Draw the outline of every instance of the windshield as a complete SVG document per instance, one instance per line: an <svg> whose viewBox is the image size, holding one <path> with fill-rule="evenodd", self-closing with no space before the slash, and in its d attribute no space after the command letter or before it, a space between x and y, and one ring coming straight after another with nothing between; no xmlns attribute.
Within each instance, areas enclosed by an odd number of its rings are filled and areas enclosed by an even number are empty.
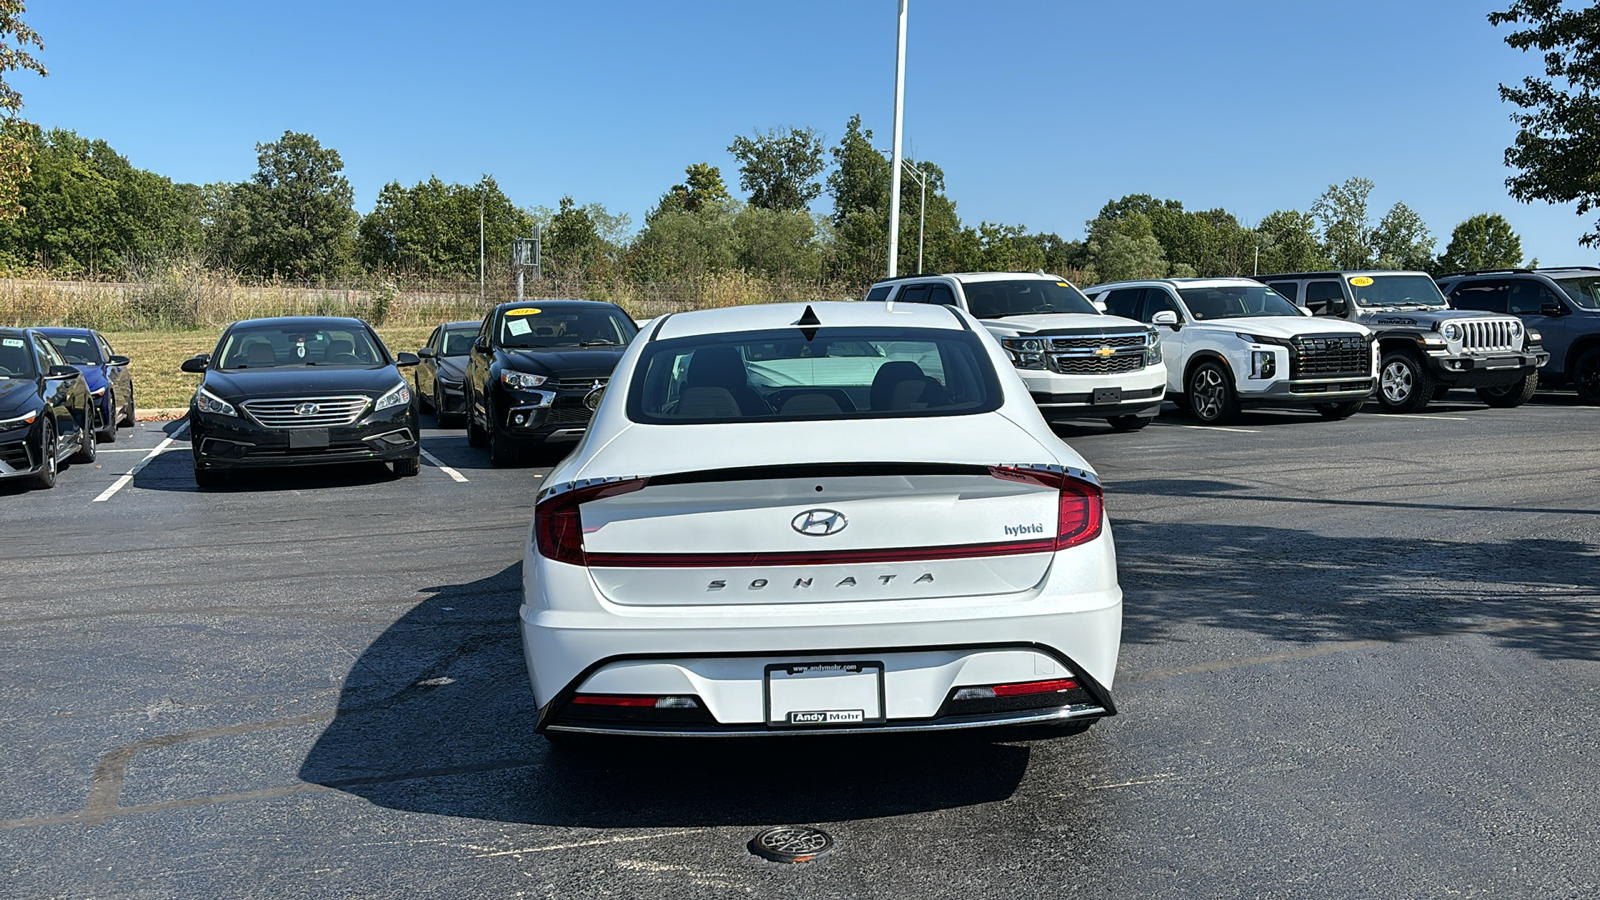
<svg viewBox="0 0 1600 900"><path fill-rule="evenodd" d="M499 346L504 348L527 349L562 347L619 346L629 342L637 329L630 318L617 309L604 306L586 307L567 306L544 308L529 306L505 310L501 315L497 330Z"/></svg>
<svg viewBox="0 0 1600 900"><path fill-rule="evenodd" d="M1296 306L1268 287L1257 285L1229 285L1217 287L1180 288L1179 293L1193 318L1200 321L1257 316L1298 316L1302 315Z"/></svg>
<svg viewBox="0 0 1600 900"><path fill-rule="evenodd" d="M706 335L654 342L638 362L629 390L628 416L636 422L663 424L745 421L783 421L965 415L996 410L1004 399L998 378L980 339L968 331L902 328L819 328L808 342L795 330Z"/></svg>
<svg viewBox="0 0 1600 900"><path fill-rule="evenodd" d="M1027 314L1069 313L1099 314L1099 310L1091 304L1083 294L1066 282L1047 281L1038 279L1021 279L1010 281L963 282L962 287L967 299L970 313L979 319L994 319Z"/></svg>
<svg viewBox="0 0 1600 900"><path fill-rule="evenodd" d="M1423 275L1379 275L1375 276L1354 276L1347 279L1358 306L1395 308L1412 307L1446 307L1447 303L1431 278Z"/></svg>
<svg viewBox="0 0 1600 900"><path fill-rule="evenodd" d="M477 327L466 328L446 331L441 342L440 356L462 356L470 354L474 342L478 331Z"/></svg>
<svg viewBox="0 0 1600 900"><path fill-rule="evenodd" d="M99 365L102 361L93 341L89 335L64 335L56 334L50 336L50 341L71 365Z"/></svg>
<svg viewBox="0 0 1600 900"><path fill-rule="evenodd" d="M24 339L7 335L0 338L0 378L34 378L32 356Z"/></svg>
<svg viewBox="0 0 1600 900"><path fill-rule="evenodd" d="M1586 309L1595 310L1600 310L1600 277L1588 277L1582 278L1560 279L1557 283L1572 302Z"/></svg>
<svg viewBox="0 0 1600 900"><path fill-rule="evenodd" d="M387 365L387 359L366 329L358 326L333 326L323 329L309 328L304 325L246 325L233 327L224 338L214 366L221 369L245 369L299 366L333 366L366 367Z"/></svg>

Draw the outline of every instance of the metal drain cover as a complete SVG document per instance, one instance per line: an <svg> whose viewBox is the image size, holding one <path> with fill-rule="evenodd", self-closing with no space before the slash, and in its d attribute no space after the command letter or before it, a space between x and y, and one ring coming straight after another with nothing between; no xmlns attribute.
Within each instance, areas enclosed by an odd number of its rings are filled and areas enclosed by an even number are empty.
<svg viewBox="0 0 1600 900"><path fill-rule="evenodd" d="M760 831L749 843L749 849L755 854L772 861L784 863L803 863L813 861L827 855L833 847L833 839L823 830L806 826L777 826Z"/></svg>

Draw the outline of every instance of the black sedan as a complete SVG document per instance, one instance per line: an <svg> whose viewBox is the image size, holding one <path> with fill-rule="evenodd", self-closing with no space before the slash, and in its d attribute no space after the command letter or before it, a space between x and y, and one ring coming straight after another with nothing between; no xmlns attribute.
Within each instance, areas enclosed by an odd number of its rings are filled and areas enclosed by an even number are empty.
<svg viewBox="0 0 1600 900"><path fill-rule="evenodd" d="M196 483L202 487L220 486L229 469L376 461L389 462L398 476L415 476L420 470L419 421L411 387L397 368L417 364L415 355L401 352L394 358L368 324L358 319L323 317L252 319L231 324L223 333L213 353L184 361L182 371L205 373L189 408Z"/></svg>
<svg viewBox="0 0 1600 900"><path fill-rule="evenodd" d="M574 299L501 303L486 316L471 352L466 381L468 441L474 446L489 446L492 463L498 466L517 464L528 447L575 441L584 433L603 389L637 327L625 311L610 303Z"/></svg>
<svg viewBox="0 0 1600 900"><path fill-rule="evenodd" d="M0 479L29 479L34 486L46 488L54 487L59 464L70 456L70 462L92 462L96 456L93 408L83 375L64 358L45 335L35 329L0 329Z"/></svg>
<svg viewBox="0 0 1600 900"><path fill-rule="evenodd" d="M114 442L120 425L134 426L135 422L134 384L129 356L115 354L105 337L95 330L86 328L47 327L38 329L47 336L68 362L82 372L96 412L97 434L101 442Z"/></svg>
<svg viewBox="0 0 1600 900"><path fill-rule="evenodd" d="M423 410L435 412L439 427L450 427L465 411L464 379L471 349L482 324L479 320L447 322L434 330L425 346L417 351L420 362L415 371L414 379L418 398Z"/></svg>

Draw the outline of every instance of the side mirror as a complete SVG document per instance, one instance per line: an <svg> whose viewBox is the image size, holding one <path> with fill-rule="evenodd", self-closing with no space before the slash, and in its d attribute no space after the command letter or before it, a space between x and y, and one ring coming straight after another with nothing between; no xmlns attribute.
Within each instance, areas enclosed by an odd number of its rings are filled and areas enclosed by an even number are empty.
<svg viewBox="0 0 1600 900"><path fill-rule="evenodd" d="M418 355L408 352L401 352L396 355L396 360L395 364L400 367L408 367L418 365L420 361Z"/></svg>
<svg viewBox="0 0 1600 900"><path fill-rule="evenodd" d="M81 377L81 372L75 367L68 365L53 365L49 369L45 376L47 380L68 380Z"/></svg>
<svg viewBox="0 0 1600 900"><path fill-rule="evenodd" d="M208 367L208 355L202 354L186 360L180 365L180 370L187 373L204 373Z"/></svg>
<svg viewBox="0 0 1600 900"><path fill-rule="evenodd" d="M426 347L422 347L417 350L415 355L420 359L433 359L437 358L437 354L432 348Z"/></svg>
<svg viewBox="0 0 1600 900"><path fill-rule="evenodd" d="M473 343L473 352L480 353L486 354L490 352L491 348L486 342L480 340Z"/></svg>
<svg viewBox="0 0 1600 900"><path fill-rule="evenodd" d="M1180 326L1178 315L1175 311L1169 310L1163 310L1155 313L1151 319L1151 324L1169 326L1177 330Z"/></svg>
<svg viewBox="0 0 1600 900"><path fill-rule="evenodd" d="M126 366L131 365L131 360L128 356L122 355L113 355L108 358L107 364L113 366Z"/></svg>
<svg viewBox="0 0 1600 900"><path fill-rule="evenodd" d="M1546 303L1541 306L1540 310L1540 314L1548 317L1560 317L1568 314L1568 310L1563 304L1557 303Z"/></svg>

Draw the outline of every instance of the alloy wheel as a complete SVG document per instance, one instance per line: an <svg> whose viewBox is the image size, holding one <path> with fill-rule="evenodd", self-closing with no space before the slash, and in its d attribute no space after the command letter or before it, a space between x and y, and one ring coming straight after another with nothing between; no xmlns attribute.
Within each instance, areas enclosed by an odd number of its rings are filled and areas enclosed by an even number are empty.
<svg viewBox="0 0 1600 900"><path fill-rule="evenodd" d="M1223 383L1220 373L1213 367L1205 367L1195 374L1190 393L1194 415L1205 421L1214 420L1221 415L1226 387Z"/></svg>
<svg viewBox="0 0 1600 900"><path fill-rule="evenodd" d="M1409 366L1400 361L1392 361L1384 367L1380 377L1380 387L1386 400L1395 405L1404 404L1411 396L1415 389L1414 376Z"/></svg>

